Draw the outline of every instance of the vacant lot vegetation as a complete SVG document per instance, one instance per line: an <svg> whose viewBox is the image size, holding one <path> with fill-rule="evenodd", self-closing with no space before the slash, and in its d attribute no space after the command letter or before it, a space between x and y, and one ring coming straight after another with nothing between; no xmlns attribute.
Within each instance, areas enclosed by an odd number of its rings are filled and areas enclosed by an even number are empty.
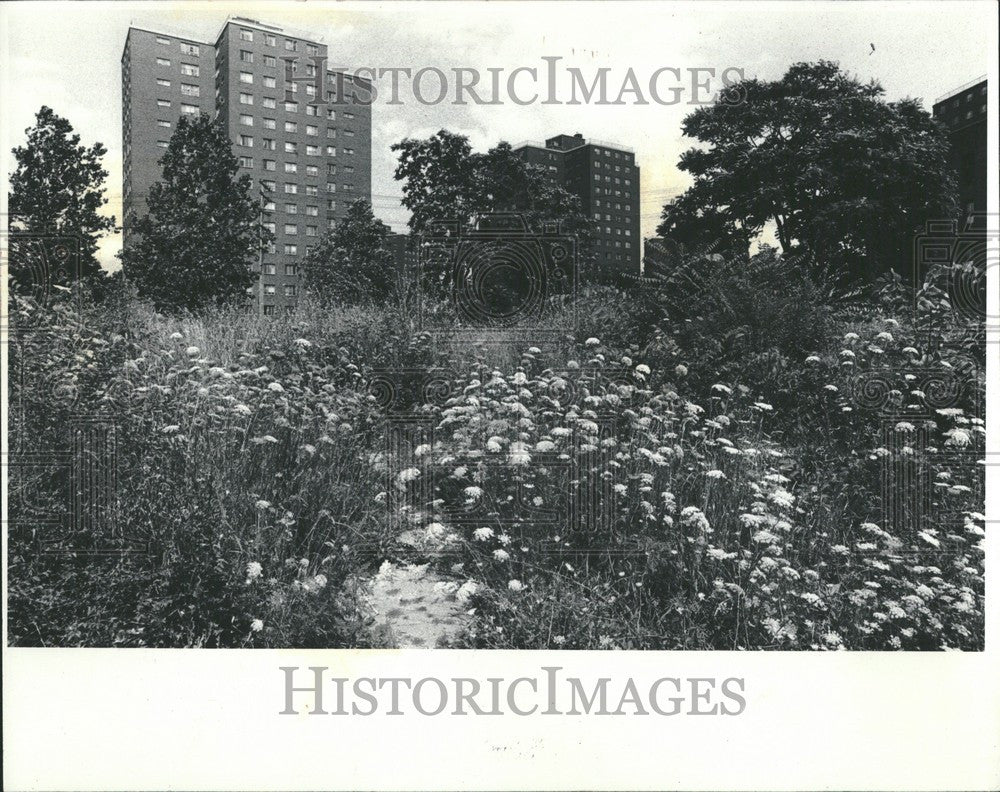
<svg viewBox="0 0 1000 792"><path fill-rule="evenodd" d="M10 472L9 630L12 644L115 646L374 646L392 640L376 627L364 586L384 562L425 561L441 576L440 596L457 600L470 618L456 645L499 648L974 649L983 647L983 391L981 326L958 319L940 288L926 287L917 319L896 292L837 299L804 277L774 289L776 261L765 261L758 272L711 263L713 278L685 291L652 281L630 293L594 287L577 297L578 331L551 344L531 342L529 326L483 343L447 343L416 328L408 305L302 307L279 320L224 310L193 318L166 318L129 294L105 295L100 302L60 294L45 305L16 297L13 322L38 329L11 334L9 435L16 452L65 452L83 415L113 424L117 479L106 506L72 516L72 489L85 486L71 465L15 465ZM397 391L391 406L378 385L386 372L444 372L434 388ZM64 528L38 522L40 512L56 515Z"/></svg>

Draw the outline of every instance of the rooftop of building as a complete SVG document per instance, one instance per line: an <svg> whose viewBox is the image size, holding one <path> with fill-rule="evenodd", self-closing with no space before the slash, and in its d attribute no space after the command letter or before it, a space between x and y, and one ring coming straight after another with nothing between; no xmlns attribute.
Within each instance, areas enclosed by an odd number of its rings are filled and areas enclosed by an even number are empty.
<svg viewBox="0 0 1000 792"><path fill-rule="evenodd" d="M575 150L584 146L591 145L634 154L634 149L617 143L591 138L585 138L580 132L572 135L563 134L547 139L545 143L529 140L521 141L511 147L515 150L529 147L552 151L565 152ZM555 141L559 141L559 145L552 145Z"/></svg>
<svg viewBox="0 0 1000 792"><path fill-rule="evenodd" d="M971 89L977 88L982 84L987 83L987 75L983 74L978 77L963 84L940 96L934 101L934 105L937 105Z"/></svg>

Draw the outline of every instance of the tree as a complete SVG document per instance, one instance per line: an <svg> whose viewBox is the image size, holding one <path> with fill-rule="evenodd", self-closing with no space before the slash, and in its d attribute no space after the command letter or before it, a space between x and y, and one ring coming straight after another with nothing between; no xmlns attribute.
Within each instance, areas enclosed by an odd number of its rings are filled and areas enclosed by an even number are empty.
<svg viewBox="0 0 1000 792"><path fill-rule="evenodd" d="M424 140L406 139L393 145L391 150L399 152L395 178L403 182L403 205L412 212L409 224L413 236L431 232L433 222L440 221L457 222L461 228L469 228L474 219L494 213L517 213L524 217L531 231L544 233L546 224L557 224L560 234L571 236L577 241L578 261L584 264L582 271L587 274L586 262L590 260L590 247L593 234L593 222L585 214L579 197L552 183L542 167L527 162L504 141L485 153L474 153L466 137L442 130L433 136Z"/></svg>
<svg viewBox="0 0 1000 792"><path fill-rule="evenodd" d="M108 174L100 163L107 150L99 141L88 148L83 146L69 121L59 116L49 107L43 105L36 115L35 125L26 130L27 143L12 150L18 166L11 176L8 200L11 230L15 235L11 248L11 277L15 284L30 277L25 271L30 265L27 245L17 256L16 233L78 238L79 265L70 267L58 285L64 285L74 277L90 278L102 272L95 255L100 237L117 229L115 218L98 213L106 203L104 181Z"/></svg>
<svg viewBox="0 0 1000 792"><path fill-rule="evenodd" d="M951 217L954 209L954 181L947 163L947 142L941 127L912 99L886 103L882 87L877 82L862 83L844 73L833 62L795 63L779 81L745 80L714 104L697 109L684 120L683 131L703 144L682 154L679 167L693 175L694 183L675 204L665 207L658 234L679 233L694 238L752 239L771 224L784 253L795 252L812 266L828 267L855 280L872 280L891 268L909 274L913 238L931 219Z"/></svg>
<svg viewBox="0 0 1000 792"><path fill-rule="evenodd" d="M349 205L346 216L331 230L327 232L305 258L303 269L306 289L324 304L382 299L390 293L393 283L393 256L388 247L389 228L373 215L370 204L363 200L357 200Z"/></svg>
<svg viewBox="0 0 1000 792"><path fill-rule="evenodd" d="M238 175L238 163L222 125L203 115L191 120L182 116L161 160L162 180L150 186L146 216L131 218L135 238L122 253L123 269L141 296L149 298L160 311L197 310L248 299L248 291L258 278L255 269L262 247L275 238L262 224L262 211L249 174Z"/></svg>

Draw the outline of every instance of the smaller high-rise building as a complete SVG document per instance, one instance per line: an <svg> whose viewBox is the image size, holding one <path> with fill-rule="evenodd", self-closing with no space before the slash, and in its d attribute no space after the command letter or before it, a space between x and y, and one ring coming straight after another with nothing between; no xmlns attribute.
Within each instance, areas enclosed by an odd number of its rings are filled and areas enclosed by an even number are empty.
<svg viewBox="0 0 1000 792"><path fill-rule="evenodd" d="M622 282L640 274L641 244L639 233L640 203L640 170L631 149L615 144L585 139L581 133L571 135L561 134L546 140L545 144L523 143L513 148L526 162L542 167L549 179L580 198L584 212L593 219L596 229L593 251L595 255L595 272L587 277L606 282Z"/></svg>
<svg viewBox="0 0 1000 792"><path fill-rule="evenodd" d="M960 215L963 220L974 214L981 214L987 212L987 81L983 78L964 85L939 98L933 105L933 117L948 128L951 148L950 163L956 172Z"/></svg>

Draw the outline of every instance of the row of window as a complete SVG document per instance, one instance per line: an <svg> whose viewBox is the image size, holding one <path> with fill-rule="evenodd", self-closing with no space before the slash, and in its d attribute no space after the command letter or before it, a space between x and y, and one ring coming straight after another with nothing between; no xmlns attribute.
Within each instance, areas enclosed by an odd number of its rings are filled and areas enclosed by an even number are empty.
<svg viewBox="0 0 1000 792"><path fill-rule="evenodd" d="M630 222L630 218L626 217L617 217L615 221L625 223L627 226ZM601 212L595 212L593 216L595 220L602 220ZM605 213L603 219L606 221L612 221L612 214Z"/></svg>
<svg viewBox="0 0 1000 792"><path fill-rule="evenodd" d="M196 56L200 55L200 45L184 42L180 42L180 49L183 55ZM157 43L161 45L169 45L173 42L169 38L158 36L156 38Z"/></svg>
<svg viewBox="0 0 1000 792"><path fill-rule="evenodd" d="M284 284L284 294L291 297L296 296L297 288L295 284ZM276 294L276 286L273 284L263 284L263 290L265 295L272 295Z"/></svg>
<svg viewBox="0 0 1000 792"><path fill-rule="evenodd" d="M614 177L614 184L622 184L623 181L625 186L631 186L631 179L627 178L623 180L619 177ZM613 178L609 175L603 177L603 181L606 183L610 183ZM602 178L600 174L594 173L594 181L601 181Z"/></svg>
<svg viewBox="0 0 1000 792"><path fill-rule="evenodd" d="M255 31L245 28L240 28L239 37L240 41L254 42ZM287 38L283 40L283 46L286 51L298 51L298 41ZM273 47L277 47L277 38L274 34L263 33L265 46ZM318 55L319 49L318 45L306 43L305 50L308 55Z"/></svg>
<svg viewBox="0 0 1000 792"><path fill-rule="evenodd" d="M180 66L182 75L196 77L200 76L200 66L182 62ZM157 65L164 67L171 67L172 62L169 58L157 57L156 60Z"/></svg>
<svg viewBox="0 0 1000 792"><path fill-rule="evenodd" d="M298 194L298 189L299 185L295 183L285 183L282 191L286 194ZM276 182L269 180L261 180L262 187L269 192L276 192ZM305 195L318 195L318 188L314 185L305 185ZM337 193L337 185L331 182L327 182L326 187L326 193ZM252 167L252 158L246 158L240 157L242 167ZM345 192L354 192L354 184L341 184L341 190ZM250 160L251 164L247 165L243 165L242 160Z"/></svg>

